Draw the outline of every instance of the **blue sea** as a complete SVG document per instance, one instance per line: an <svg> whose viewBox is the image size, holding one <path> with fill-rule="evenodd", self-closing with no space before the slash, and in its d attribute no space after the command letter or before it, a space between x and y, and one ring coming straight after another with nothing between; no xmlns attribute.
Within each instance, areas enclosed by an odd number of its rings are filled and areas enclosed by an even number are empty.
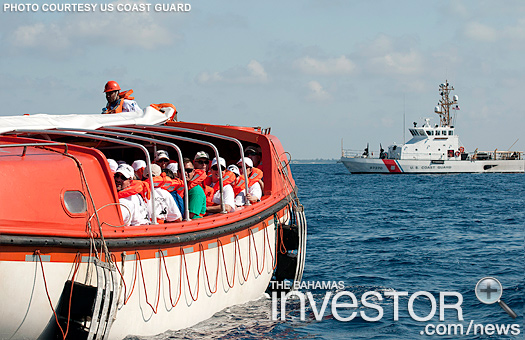
<svg viewBox="0 0 525 340"><path fill-rule="evenodd" d="M268 298L229 308L190 329L167 333L147 339L446 339L524 339L524 268L525 174L391 175L352 175L340 164L292 165L293 176L299 188L299 198L305 208L308 225L307 255L303 280L308 283L342 281L341 286L326 289L311 287L300 292L311 292L318 309L327 293L332 297L339 292L349 292L355 295L359 304L358 309L340 308L339 316L348 317L354 309L359 314L351 321L339 321L331 311L331 299L321 320L317 320L310 304L306 302L306 316L304 321L300 319L301 306L297 298L286 301L286 321L272 321L272 300ZM476 298L475 289L477 282L484 277L495 277L503 286L502 300L519 316L512 318L497 304L483 304ZM367 292L376 292L382 299L369 300L384 311L378 321L366 321L358 312L364 312L367 317L379 316L378 309L364 307L359 299ZM443 314L444 320L440 320L440 293L451 292L456 296L443 298L446 305L457 304L460 294L463 300L460 307L463 320L459 320L457 309L446 309ZM426 321L416 321L409 313L409 298L417 292L431 295L436 301L422 295L412 301L412 310L418 318L432 315L432 306L437 307L433 317ZM385 296L390 292L407 292L398 298L398 320L394 320L394 298ZM502 333L507 328L507 335L497 334L498 327ZM349 298L341 298L340 302L351 302Z"/></svg>

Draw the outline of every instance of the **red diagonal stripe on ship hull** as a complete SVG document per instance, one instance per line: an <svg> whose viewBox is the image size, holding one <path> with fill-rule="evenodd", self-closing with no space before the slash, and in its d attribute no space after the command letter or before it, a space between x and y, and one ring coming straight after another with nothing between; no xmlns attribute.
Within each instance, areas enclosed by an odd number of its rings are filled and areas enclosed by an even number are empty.
<svg viewBox="0 0 525 340"><path fill-rule="evenodd" d="M383 161L385 165L390 173L401 173L401 169L400 169L395 161L396 160L388 159L383 159Z"/></svg>

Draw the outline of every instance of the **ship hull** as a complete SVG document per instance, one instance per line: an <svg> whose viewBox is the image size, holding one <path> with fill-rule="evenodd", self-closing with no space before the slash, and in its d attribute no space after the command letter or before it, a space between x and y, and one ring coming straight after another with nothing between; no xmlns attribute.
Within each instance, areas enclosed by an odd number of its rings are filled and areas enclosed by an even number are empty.
<svg viewBox="0 0 525 340"><path fill-rule="evenodd" d="M433 174L462 173L524 173L525 164L524 160L445 160L441 161L421 160L398 160L388 159L358 158L342 157L340 160L351 173L356 174Z"/></svg>

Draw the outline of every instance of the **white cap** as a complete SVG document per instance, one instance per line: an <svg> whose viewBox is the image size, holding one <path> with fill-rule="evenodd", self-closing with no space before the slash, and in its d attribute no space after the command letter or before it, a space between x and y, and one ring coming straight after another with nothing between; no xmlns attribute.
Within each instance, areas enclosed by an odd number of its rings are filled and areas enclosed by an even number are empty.
<svg viewBox="0 0 525 340"><path fill-rule="evenodd" d="M174 174L177 174L178 170L178 163L174 162L176 163L170 163L166 166L166 170L167 169L171 170Z"/></svg>
<svg viewBox="0 0 525 340"><path fill-rule="evenodd" d="M116 172L121 174L128 179L133 179L134 174L134 170L133 169L130 165L126 164L122 164L117 167Z"/></svg>
<svg viewBox="0 0 525 340"><path fill-rule="evenodd" d="M244 157L244 161L247 167L253 167L253 162L250 158L246 157ZM240 163L242 167L242 157L237 163L239 165Z"/></svg>
<svg viewBox="0 0 525 340"><path fill-rule="evenodd" d="M204 151L201 151L197 152L194 158L194 160L195 160L199 159L204 158L209 160L210 159L209 155L205 152Z"/></svg>
<svg viewBox="0 0 525 340"><path fill-rule="evenodd" d="M113 159L107 159L110 169L114 175L114 172L115 174L118 166L117 162Z"/></svg>
<svg viewBox="0 0 525 340"><path fill-rule="evenodd" d="M222 168L226 168L226 164L225 160L221 157L219 157L219 163ZM217 165L217 160L215 157L212 161L211 166L212 168L215 165Z"/></svg>
<svg viewBox="0 0 525 340"><path fill-rule="evenodd" d="M135 160L132 164L134 171L138 171L141 168L145 168L147 166L145 161L143 160Z"/></svg>
<svg viewBox="0 0 525 340"><path fill-rule="evenodd" d="M169 156L167 151L163 150L158 150L155 155L154 161L157 161L161 159L165 159L170 160Z"/></svg>
<svg viewBox="0 0 525 340"><path fill-rule="evenodd" d="M236 165L232 164L228 166L227 169L228 170L234 173L235 175L240 176L240 172L238 167Z"/></svg>
<svg viewBox="0 0 525 340"><path fill-rule="evenodd" d="M155 164L151 164L151 172L154 177L159 176L161 175L162 171L159 165ZM145 177L149 177L149 171L147 167L146 168L144 171L144 175Z"/></svg>

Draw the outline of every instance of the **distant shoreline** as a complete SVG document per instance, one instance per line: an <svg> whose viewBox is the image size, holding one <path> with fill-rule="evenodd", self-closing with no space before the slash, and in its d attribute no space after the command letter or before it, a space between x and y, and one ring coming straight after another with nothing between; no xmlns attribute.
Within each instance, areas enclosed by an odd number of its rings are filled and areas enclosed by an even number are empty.
<svg viewBox="0 0 525 340"><path fill-rule="evenodd" d="M335 164L340 160L336 159L302 159L300 160L293 160L292 159L291 164Z"/></svg>

